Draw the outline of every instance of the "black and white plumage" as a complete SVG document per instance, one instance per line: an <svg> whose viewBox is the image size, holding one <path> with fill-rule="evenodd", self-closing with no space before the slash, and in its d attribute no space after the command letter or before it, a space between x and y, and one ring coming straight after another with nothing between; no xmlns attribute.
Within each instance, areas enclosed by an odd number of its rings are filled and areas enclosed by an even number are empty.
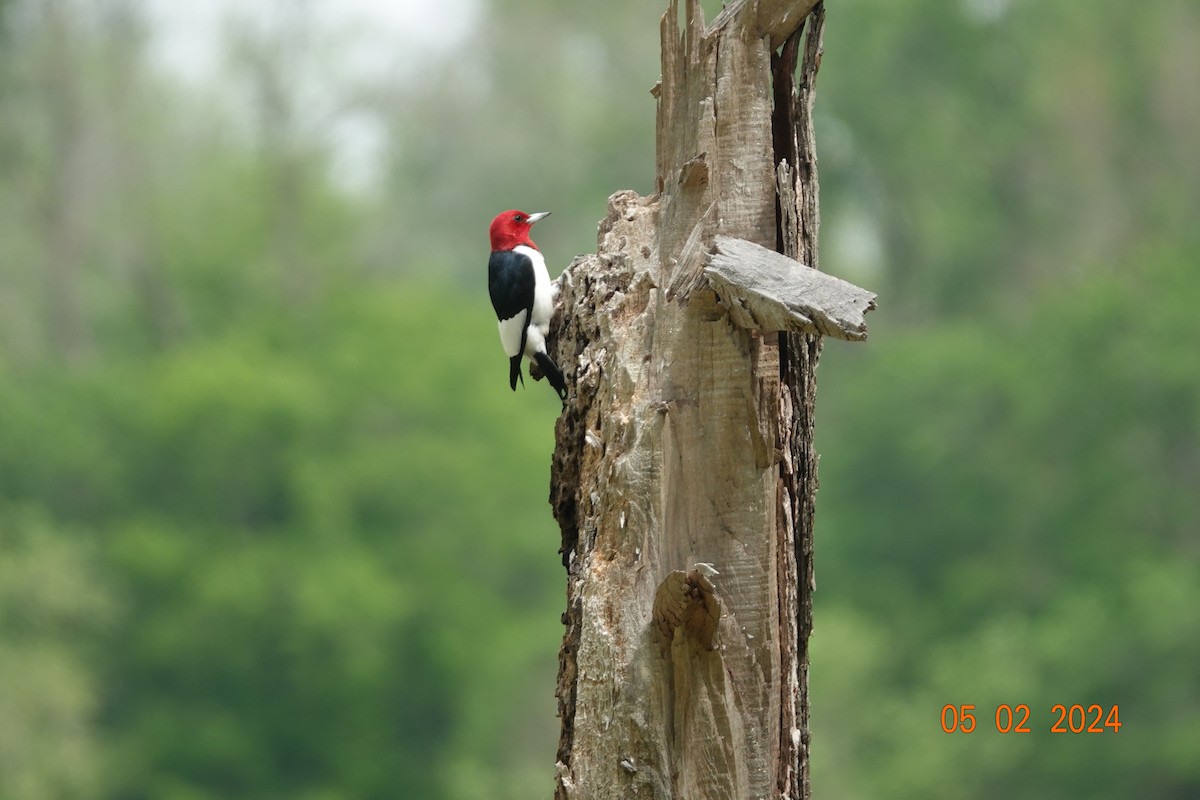
<svg viewBox="0 0 1200 800"><path fill-rule="evenodd" d="M529 237L530 226L550 213L526 214L515 209L501 213L493 220L490 230L492 252L489 261L489 294L497 316L500 339L510 363L509 372L510 387L515 391L518 381L522 383L521 362L524 357L535 361L560 398L566 401L565 377L546 351L546 337L553 310L554 293L543 256Z"/></svg>

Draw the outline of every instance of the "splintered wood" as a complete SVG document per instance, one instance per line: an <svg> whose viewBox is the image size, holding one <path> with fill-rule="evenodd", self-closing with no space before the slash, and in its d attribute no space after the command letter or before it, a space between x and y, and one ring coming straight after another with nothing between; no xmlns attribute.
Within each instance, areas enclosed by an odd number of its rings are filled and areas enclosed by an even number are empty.
<svg viewBox="0 0 1200 800"><path fill-rule="evenodd" d="M774 251L740 239L719 236L705 272L710 284L725 305L735 323L742 327L762 332L796 331L848 340L864 340L868 334L864 314L875 308L876 295L838 278L820 272Z"/></svg>

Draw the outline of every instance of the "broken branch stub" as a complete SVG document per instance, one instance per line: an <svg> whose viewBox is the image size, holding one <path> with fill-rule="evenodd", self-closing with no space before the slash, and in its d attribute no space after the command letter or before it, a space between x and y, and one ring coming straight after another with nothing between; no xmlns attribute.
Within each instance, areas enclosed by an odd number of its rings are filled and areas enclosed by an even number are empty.
<svg viewBox="0 0 1200 800"><path fill-rule="evenodd" d="M798 261L749 241L719 235L704 272L710 285L727 309L733 322L744 329L765 332L796 331L854 341L866 339L867 331L864 315L876 307L876 295L849 282L808 267Z"/></svg>

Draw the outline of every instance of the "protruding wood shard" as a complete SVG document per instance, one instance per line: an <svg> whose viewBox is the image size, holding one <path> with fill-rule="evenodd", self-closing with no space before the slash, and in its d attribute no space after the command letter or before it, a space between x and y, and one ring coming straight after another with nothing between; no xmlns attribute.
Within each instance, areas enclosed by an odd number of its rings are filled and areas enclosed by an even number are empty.
<svg viewBox="0 0 1200 800"><path fill-rule="evenodd" d="M719 235L705 272L711 286L728 310L734 323L743 328L763 332L797 331L847 340L863 340L868 336L864 314L876 307L875 294L843 280L808 267L793 259L748 241Z"/></svg>

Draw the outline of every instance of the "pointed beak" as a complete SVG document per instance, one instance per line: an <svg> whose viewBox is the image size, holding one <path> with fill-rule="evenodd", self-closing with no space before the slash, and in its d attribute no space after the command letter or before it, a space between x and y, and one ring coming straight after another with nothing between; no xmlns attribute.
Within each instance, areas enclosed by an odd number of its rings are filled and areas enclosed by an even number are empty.
<svg viewBox="0 0 1200 800"><path fill-rule="evenodd" d="M528 223L531 225L544 218L550 215L551 212L539 212L528 215Z"/></svg>

